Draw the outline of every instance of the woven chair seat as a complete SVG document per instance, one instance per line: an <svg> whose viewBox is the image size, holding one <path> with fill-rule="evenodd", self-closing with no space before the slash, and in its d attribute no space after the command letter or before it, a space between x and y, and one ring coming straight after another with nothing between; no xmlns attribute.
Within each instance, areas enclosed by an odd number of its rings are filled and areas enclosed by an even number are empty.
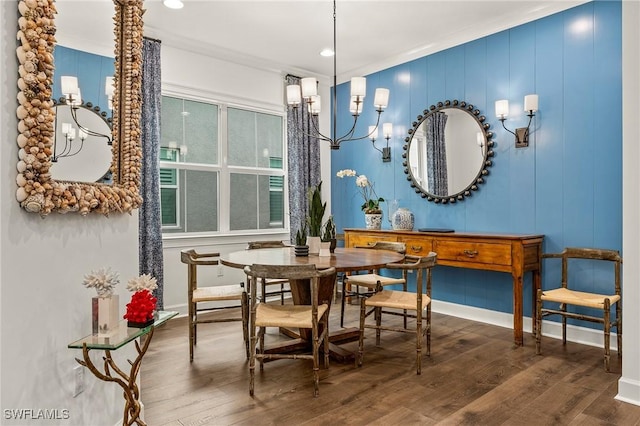
<svg viewBox="0 0 640 426"><path fill-rule="evenodd" d="M194 303L210 301L235 300L241 300L243 292L243 288L238 285L227 285L223 286L201 287L193 290L193 294L192 299Z"/></svg>
<svg viewBox="0 0 640 426"><path fill-rule="evenodd" d="M541 258L551 262L557 262L561 263L560 274L557 281L562 287L544 290L540 288L536 288L536 310L534 328L536 339L536 353L541 355L541 349L543 317L560 316L562 321L562 340L564 346L567 342L567 319L592 322L602 324L602 329L604 336L604 363L605 371L610 371L611 341L612 328L616 330L617 350L618 358L622 357L622 317L621 294L621 272L622 258L617 250L582 247L565 247L561 253L544 253ZM575 274L585 274L585 264L598 271L597 280L594 286L601 292L611 291L610 295L591 292L572 290L572 285L583 282L584 278L576 279ZM601 310L601 316L586 312L584 308ZM544 307L545 302L559 303L560 307ZM612 306L615 313L615 318L612 322ZM568 309L567 306L576 306L578 309Z"/></svg>
<svg viewBox="0 0 640 426"><path fill-rule="evenodd" d="M299 328L312 328L312 306L308 305L273 305L261 303L256 306L256 312L255 325L259 327L276 327ZM322 317L328 309L328 304L318 305L318 318Z"/></svg>
<svg viewBox="0 0 640 426"><path fill-rule="evenodd" d="M383 290L366 299L365 304L366 306L375 307L382 307L398 309L410 309L415 310L417 307L417 298L415 293L410 293L402 291ZM423 309L430 304L431 300L426 294L423 294L422 299L422 309Z"/></svg>
<svg viewBox="0 0 640 426"><path fill-rule="evenodd" d="M194 348L197 344L197 329L199 324L233 321L242 321L242 332L247 359L249 359L249 344L248 323L249 315L248 296L242 284L233 284L217 286L198 286L198 269L205 267L219 266L219 253L199 253L192 249L185 249L180 252L181 262L187 265L187 279L188 283L187 290L189 345L189 351L190 363L194 357ZM240 318L235 314L220 316L210 316L201 319L198 314L206 311L236 309L239 305L241 312ZM207 302L206 308L197 304ZM231 300L235 303L225 303Z"/></svg>
<svg viewBox="0 0 640 426"><path fill-rule="evenodd" d="M620 295L605 295L576 291L565 288L558 288L551 290L543 291L541 298L544 301L562 303L600 309L603 309L604 305L605 299L609 298L611 305L612 305L620 300Z"/></svg>
<svg viewBox="0 0 640 426"><path fill-rule="evenodd" d="M348 282L353 285L357 285L367 287L374 290L377 286L378 282L383 286L388 285L399 284L403 284L406 280L403 278L396 278L384 276L376 274L363 274L359 275L352 275L347 277Z"/></svg>

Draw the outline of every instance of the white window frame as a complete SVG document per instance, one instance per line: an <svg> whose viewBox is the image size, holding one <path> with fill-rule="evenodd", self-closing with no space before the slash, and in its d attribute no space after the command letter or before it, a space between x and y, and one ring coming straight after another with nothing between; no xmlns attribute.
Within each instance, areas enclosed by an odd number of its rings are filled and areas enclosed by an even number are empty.
<svg viewBox="0 0 640 426"><path fill-rule="evenodd" d="M214 104L218 106L218 155L219 165L198 164L183 162L160 161L160 168L174 168L178 170L196 170L214 172L218 172L218 231L196 232L179 232L163 233L163 239L169 239L192 238L227 235L284 234L289 235L288 177L286 135L287 131L286 122L286 112L282 110L282 107L254 105L229 98L222 97L200 91L196 94L193 89L181 87L163 87L162 96L174 97L186 100ZM253 112L274 115L280 117L282 121L282 169L236 166L228 166L227 117L227 108L235 108ZM282 227L265 229L230 230L230 203L224 200L230 200L230 177L232 173L240 173L256 175L277 176L283 176L284 207ZM163 231L167 229L176 228L163 226Z"/></svg>

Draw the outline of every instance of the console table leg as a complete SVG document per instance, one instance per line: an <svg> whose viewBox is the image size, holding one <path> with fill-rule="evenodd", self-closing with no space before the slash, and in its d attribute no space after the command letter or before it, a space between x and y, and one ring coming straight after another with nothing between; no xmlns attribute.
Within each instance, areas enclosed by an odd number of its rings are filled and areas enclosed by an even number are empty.
<svg viewBox="0 0 640 426"><path fill-rule="evenodd" d="M146 424L140 417L141 407L139 399L140 395L137 383L137 378L140 368L142 359L148 348L153 334L154 329L153 326L146 336L141 347L137 340L135 345L138 355L134 361L128 360L130 367L129 375L119 368L111 356L111 350L105 350L104 361L103 368L104 372L99 370L92 361L89 355L89 349L85 343L83 346L83 360L76 358L77 362L86 367L99 379L106 382L116 382L123 390L123 396L125 400L125 404L123 416L123 426L132 426L134 423L140 426L146 426Z"/></svg>

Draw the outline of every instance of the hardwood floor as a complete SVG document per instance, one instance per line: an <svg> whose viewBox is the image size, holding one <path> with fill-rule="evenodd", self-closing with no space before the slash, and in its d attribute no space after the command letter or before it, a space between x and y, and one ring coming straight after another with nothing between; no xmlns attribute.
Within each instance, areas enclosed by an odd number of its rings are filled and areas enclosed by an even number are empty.
<svg viewBox="0 0 640 426"><path fill-rule="evenodd" d="M364 366L332 362L329 369L321 369L320 396L313 399L311 361L281 360L266 363L263 374L256 370L255 398L248 395L249 382L239 322L200 325L193 363L189 363L186 318L174 319L156 331L142 366L141 390L146 422L151 426L242 425L336 425L340 424L361 425L453 424L480 425L640 425L640 407L614 400L622 367L616 353L612 353L611 374L604 371L601 349L570 343L565 348L559 340L543 338L543 356L535 355L534 341L529 333L525 333L525 347L515 348L512 343L512 330L434 313L431 357L423 357L422 376L415 375L415 340L411 334L383 332L380 348L375 346L374 331L368 330L366 336ZM347 306L345 326L357 326L358 307ZM332 331L339 328L339 309L332 309ZM269 329L268 340L283 339L274 329ZM357 352L357 342L350 342L341 346ZM400 324L401 318L386 316L383 320Z"/></svg>

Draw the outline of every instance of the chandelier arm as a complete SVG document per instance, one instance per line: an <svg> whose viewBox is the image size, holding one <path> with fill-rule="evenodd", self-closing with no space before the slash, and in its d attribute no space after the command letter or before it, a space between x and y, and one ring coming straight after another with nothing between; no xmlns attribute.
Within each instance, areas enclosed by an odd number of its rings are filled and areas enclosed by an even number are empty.
<svg viewBox="0 0 640 426"><path fill-rule="evenodd" d="M362 136L358 137L353 137L353 133L354 133L357 121L357 120L359 116L356 116L356 118L352 127L348 133L341 137L336 140L338 140L338 144L345 141L354 141L366 139L370 137L373 133L374 132L371 132ZM378 112L377 119L375 126L374 126L377 131L379 123L380 119L380 112Z"/></svg>
<svg viewBox="0 0 640 426"><path fill-rule="evenodd" d="M68 153L63 157L69 157L77 155L81 150L82 150L84 141L82 138L81 141L80 146L77 151L72 154ZM72 149L69 149L69 153L71 150Z"/></svg>
<svg viewBox="0 0 640 426"><path fill-rule="evenodd" d="M65 135L65 144L63 149L62 150L61 154L60 154L55 158L66 157L67 155L71 150L73 140L69 140L68 136Z"/></svg>
<svg viewBox="0 0 640 426"><path fill-rule="evenodd" d="M310 121L315 134L309 133L304 130L304 126L298 126L298 131L306 137L319 139L319 140L331 142L333 140L320 132L313 117ZM296 106L294 109L294 117L295 121L299 121L298 110Z"/></svg>
<svg viewBox="0 0 640 426"><path fill-rule="evenodd" d="M95 136L98 137L106 138L109 145L112 143L111 137L107 135L96 132L83 126L78 122L77 115L77 111L78 107L71 106L71 116L75 123L78 127L89 135Z"/></svg>

